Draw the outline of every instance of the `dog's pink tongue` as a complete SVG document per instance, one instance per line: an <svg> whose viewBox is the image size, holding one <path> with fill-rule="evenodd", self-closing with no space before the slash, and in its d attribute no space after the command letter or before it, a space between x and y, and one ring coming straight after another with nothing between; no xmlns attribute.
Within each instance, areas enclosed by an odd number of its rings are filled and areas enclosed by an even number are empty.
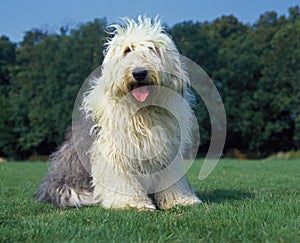
<svg viewBox="0 0 300 243"><path fill-rule="evenodd" d="M136 85L132 91L132 94L135 98L137 100L140 102L144 102L147 98L149 94L149 87L147 86L140 86Z"/></svg>

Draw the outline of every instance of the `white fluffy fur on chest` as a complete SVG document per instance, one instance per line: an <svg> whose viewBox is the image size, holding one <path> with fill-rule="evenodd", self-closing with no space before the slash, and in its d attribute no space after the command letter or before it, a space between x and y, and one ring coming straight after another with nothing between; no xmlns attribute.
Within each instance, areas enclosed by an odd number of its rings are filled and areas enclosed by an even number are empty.
<svg viewBox="0 0 300 243"><path fill-rule="evenodd" d="M107 107L108 111L104 113L98 121L100 129L97 138L92 147L92 165L96 163L108 164L116 169L136 174L141 173L152 173L166 166L172 162L175 156L183 150L189 141L190 133L189 128L190 108L183 103L178 105L177 110L177 114L173 114L163 108L155 106L151 106L143 107L133 114L127 109ZM181 120L176 120L179 116Z"/></svg>

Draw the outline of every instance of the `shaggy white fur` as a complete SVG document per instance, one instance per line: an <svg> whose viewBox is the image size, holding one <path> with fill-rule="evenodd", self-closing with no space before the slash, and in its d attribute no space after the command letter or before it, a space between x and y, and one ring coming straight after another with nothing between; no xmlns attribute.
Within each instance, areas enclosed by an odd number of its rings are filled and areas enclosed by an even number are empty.
<svg viewBox="0 0 300 243"><path fill-rule="evenodd" d="M142 210L151 210L156 208L167 209L177 205L189 205L201 202L191 188L184 174L186 169L183 160L183 154L185 150L191 143L191 132L193 113L185 98L188 94L187 89L189 79L180 60L180 56L171 38L165 32L159 21L147 18L139 17L137 21L125 18L122 25L113 25L113 37L108 40L100 78L94 79L89 90L83 98L82 109L87 120L92 120L96 131L96 136L92 138L71 137L65 143L52 157L50 170L41 185L37 195L38 200L52 203L61 207L99 204L106 208L136 208ZM89 151L88 167L83 165L75 145L88 142L91 144ZM84 129L84 125L78 129Z"/></svg>
<svg viewBox="0 0 300 243"><path fill-rule="evenodd" d="M92 89L84 99L84 109L100 128L92 148L91 158L93 183L95 188L94 195L96 200L103 206L107 208L124 208L128 207L145 208L154 208L153 203L147 195L154 194L154 200L160 208L169 208L177 204L185 205L198 203L199 199L193 193L186 179L180 177L180 171L176 170L182 162L181 154L186 146L190 143L190 133L192 112L185 99L178 99L178 95L183 95L186 91L186 87L189 81L180 61L178 52L172 40L165 32L157 19L153 22L147 18L139 17L138 22L129 19L125 19L124 25L114 25L114 37L108 41L106 53L102 68L102 75L100 80L95 80ZM147 76L143 82L149 86L147 91L152 99L147 105L140 105L139 101L130 99L134 91L130 89L135 86L137 82L133 74L137 67L147 71ZM164 89L157 90L161 85ZM170 166L173 162L176 168ZM172 175L174 168L176 173Z"/></svg>

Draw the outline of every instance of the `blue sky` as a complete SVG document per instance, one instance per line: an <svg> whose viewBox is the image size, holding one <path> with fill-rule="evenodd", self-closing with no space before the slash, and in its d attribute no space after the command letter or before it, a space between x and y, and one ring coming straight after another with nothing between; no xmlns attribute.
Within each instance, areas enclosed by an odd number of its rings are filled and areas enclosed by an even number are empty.
<svg viewBox="0 0 300 243"><path fill-rule="evenodd" d="M199 0L134 0L130 1L120 0L110 0L106 1L96 0L18 0L1 0L0 5L0 35L5 35L15 42L21 41L25 32L33 28L40 28L45 29L51 32L57 31L63 25L68 25L75 26L80 23L84 23L97 18L107 17L108 23L118 22L118 18L124 16L135 17L141 14L146 14L151 17L159 15L163 23L167 23L168 27L185 20L204 21L211 21L218 17L225 15L233 14L241 21L245 23L254 23L263 12L275 10L279 15L288 14L288 7L300 5L299 0Z"/></svg>

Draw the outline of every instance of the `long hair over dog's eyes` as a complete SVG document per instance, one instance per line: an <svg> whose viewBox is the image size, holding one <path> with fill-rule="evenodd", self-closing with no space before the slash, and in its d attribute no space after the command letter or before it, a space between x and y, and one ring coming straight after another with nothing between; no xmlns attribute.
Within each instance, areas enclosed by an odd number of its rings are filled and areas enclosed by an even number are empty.
<svg viewBox="0 0 300 243"><path fill-rule="evenodd" d="M130 52L132 51L130 47L126 47L123 52L123 54L124 56Z"/></svg>
<svg viewBox="0 0 300 243"><path fill-rule="evenodd" d="M156 55L160 56L161 54L159 48L156 46L155 45L153 49L153 47L149 47L150 50L153 51Z"/></svg>

